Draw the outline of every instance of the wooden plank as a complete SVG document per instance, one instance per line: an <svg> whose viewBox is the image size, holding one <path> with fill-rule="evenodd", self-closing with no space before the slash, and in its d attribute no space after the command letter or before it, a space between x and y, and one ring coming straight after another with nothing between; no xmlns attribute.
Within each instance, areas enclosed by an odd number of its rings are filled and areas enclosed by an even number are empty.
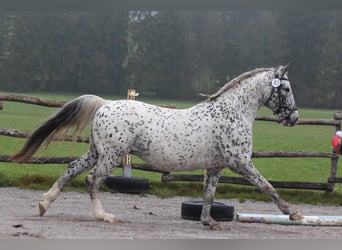
<svg viewBox="0 0 342 250"><path fill-rule="evenodd" d="M2 102L1 100L5 101L16 102L38 105L50 107L62 107L65 103L66 105L67 101L59 100L55 100L37 97L24 95L10 94L6 94L0 93L0 109L2 109ZM176 105L172 104L160 104L156 106L158 106L171 109L176 109Z"/></svg>
<svg viewBox="0 0 342 250"><path fill-rule="evenodd" d="M333 119L299 119L296 124L299 125L325 125L334 126L338 126L340 125L340 121ZM259 116L261 115L257 116L255 120L260 121L266 121L275 122L279 122L279 118L270 116Z"/></svg>
<svg viewBox="0 0 342 250"><path fill-rule="evenodd" d="M299 189L321 190L328 191L333 191L332 188L332 184L326 183L301 182L279 181L274 181L270 180L269 182L276 188ZM175 174L166 174L162 176L162 181L164 182L175 181L184 181L203 182L204 180L204 176L202 175L195 175ZM221 176L219 180L219 183L226 183L235 184L248 185L253 186L248 181L243 178L239 177Z"/></svg>
<svg viewBox="0 0 342 250"><path fill-rule="evenodd" d="M67 101L61 101L48 99L30 96L23 95L9 94L1 94L0 92L0 100L6 101L17 102L25 103L51 107L60 107L64 105Z"/></svg>
<svg viewBox="0 0 342 250"><path fill-rule="evenodd" d="M23 163L30 164L65 164L77 159L79 158L77 157L34 157L25 162ZM0 162L12 162L11 157L10 155L0 155Z"/></svg>
<svg viewBox="0 0 342 250"><path fill-rule="evenodd" d="M342 112L335 112L334 115L334 119L338 120L342 120Z"/></svg>
<svg viewBox="0 0 342 250"><path fill-rule="evenodd" d="M66 164L79 158L80 157L34 157L29 160L23 163L30 164ZM167 171L159 170L146 163L132 163L132 168L135 169L139 170L155 172L164 174L168 174L169 172ZM11 157L10 155L0 155L0 162L12 162ZM118 166L119 168L123 166Z"/></svg>
<svg viewBox="0 0 342 250"><path fill-rule="evenodd" d="M333 119L299 119L296 124L299 125L322 125L335 126L339 126L341 122Z"/></svg>
<svg viewBox="0 0 342 250"><path fill-rule="evenodd" d="M316 215L308 216L304 215L302 220L290 220L288 215L265 214L248 214L238 213L236 217L237 221L241 222L254 223L278 224L287 225L299 225L322 226L342 226L342 216L328 216Z"/></svg>
<svg viewBox="0 0 342 250"><path fill-rule="evenodd" d="M342 183L342 177L330 177L329 179L328 177L328 182L331 183Z"/></svg>
<svg viewBox="0 0 342 250"><path fill-rule="evenodd" d="M14 129L12 129L0 128L0 135L8 136L10 137L23 138L27 138L29 135L29 133L22 131Z"/></svg>
<svg viewBox="0 0 342 250"><path fill-rule="evenodd" d="M257 152L253 152L252 154L252 158L263 158L282 157L287 157L291 158L300 157L316 157L323 158L321 157L332 158L338 158L338 155L334 153L326 152L322 152L302 151L259 151Z"/></svg>
<svg viewBox="0 0 342 250"><path fill-rule="evenodd" d="M1 135L18 138L25 138L29 137L30 133L14 129L12 129L0 128L0 135ZM81 136L77 136L66 135L62 136L54 137L51 139L54 141L65 141L78 142L89 143L89 137Z"/></svg>

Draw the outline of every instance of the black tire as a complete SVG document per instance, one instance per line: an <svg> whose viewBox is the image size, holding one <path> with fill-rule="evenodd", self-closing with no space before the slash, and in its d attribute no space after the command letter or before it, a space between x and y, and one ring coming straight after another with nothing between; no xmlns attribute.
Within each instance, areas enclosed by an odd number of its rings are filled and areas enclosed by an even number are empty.
<svg viewBox="0 0 342 250"><path fill-rule="evenodd" d="M148 191L150 189L149 180L145 178L141 177L135 177L115 176L110 176L105 179L104 184L105 185L109 188L115 191L118 191L122 193L140 193Z"/></svg>
<svg viewBox="0 0 342 250"><path fill-rule="evenodd" d="M213 204L211 208L211 216L214 220L219 221L232 221L234 218L234 206L228 205L224 203L218 202L213 202ZM184 201L183 203L182 201L181 212L181 217L184 219L200 221L200 218L203 205L203 201Z"/></svg>

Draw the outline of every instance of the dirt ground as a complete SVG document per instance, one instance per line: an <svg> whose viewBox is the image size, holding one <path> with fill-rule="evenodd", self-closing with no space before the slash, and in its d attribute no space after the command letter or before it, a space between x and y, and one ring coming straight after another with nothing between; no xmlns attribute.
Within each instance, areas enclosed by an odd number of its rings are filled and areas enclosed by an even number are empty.
<svg viewBox="0 0 342 250"><path fill-rule="evenodd" d="M102 192L100 197L106 210L120 218L124 222L116 224L111 224L96 220L92 213L88 193L70 192L62 192L60 196L52 205L44 217L39 217L37 204L43 195L44 191L24 190L16 188L0 188L0 239L25 239L32 238L55 239L185 239L208 238L213 239L217 238L224 239L342 239L342 227L286 225L251 223L243 223L236 221L222 223L225 229L221 231L212 231L205 227L198 221L185 220L181 218L180 211L182 201L189 200L189 197L177 197L164 199L151 195L138 195ZM252 213L281 214L273 203L247 201L242 203L235 199L227 200L222 199L214 201L224 202L235 206L235 213ZM319 206L296 204L295 207L305 215L342 215L342 207L336 206Z"/></svg>

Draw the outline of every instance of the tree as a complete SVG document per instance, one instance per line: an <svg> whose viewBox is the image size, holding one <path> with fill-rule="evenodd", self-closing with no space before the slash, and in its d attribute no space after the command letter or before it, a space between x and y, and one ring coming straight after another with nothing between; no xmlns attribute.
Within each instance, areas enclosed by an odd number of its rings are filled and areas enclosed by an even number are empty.
<svg viewBox="0 0 342 250"><path fill-rule="evenodd" d="M124 95L128 88L135 88L144 96L167 98L194 98L198 92L212 93L228 81L246 71L259 67L270 67L290 63L290 78L298 105L302 107L312 107L329 108L340 107L342 99L338 90L341 74L339 67L341 55L341 11L325 12L321 11L166 11L97 12L79 11L58 11L36 12L24 12L0 12L0 76L1 90L18 91L50 91Z"/></svg>
<svg viewBox="0 0 342 250"><path fill-rule="evenodd" d="M129 69L131 75L135 82L131 84L143 89L145 96L151 96L184 98L189 96L192 92L191 84L192 80L192 73L193 68L191 59L193 50L191 47L192 43L192 37L189 28L189 21L186 17L185 13L181 12L177 13L173 12L136 12L131 15L131 47L134 51L130 58Z"/></svg>
<svg viewBox="0 0 342 250"><path fill-rule="evenodd" d="M112 92L116 94L124 89L123 84L126 77L122 65L126 50L127 13L117 12L113 13L87 12L74 12L62 11L60 12L27 12L13 13L15 34L10 45L11 55L3 67L3 71L7 73L7 78L1 80L13 85L12 90L25 91L52 91L75 92L87 92L100 93L102 88L104 93Z"/></svg>
<svg viewBox="0 0 342 250"><path fill-rule="evenodd" d="M315 99L314 105L317 107L338 108L342 108L342 96L341 85L342 73L341 69L342 47L342 17L341 12L334 11L326 14L329 16L329 20L327 28L321 35L324 43L320 49L319 64L318 78L318 82L315 87L314 92L318 98Z"/></svg>
<svg viewBox="0 0 342 250"><path fill-rule="evenodd" d="M320 98L321 93L314 91L318 84L317 74L319 71L319 65L320 49L324 41L321 35L326 29L326 25L328 22L328 17L325 12L308 12L299 11L295 12L281 12L280 17L282 21L280 28L287 37L289 49L287 60L290 64L290 77L297 101L298 106L315 107L313 106L319 107L314 103Z"/></svg>

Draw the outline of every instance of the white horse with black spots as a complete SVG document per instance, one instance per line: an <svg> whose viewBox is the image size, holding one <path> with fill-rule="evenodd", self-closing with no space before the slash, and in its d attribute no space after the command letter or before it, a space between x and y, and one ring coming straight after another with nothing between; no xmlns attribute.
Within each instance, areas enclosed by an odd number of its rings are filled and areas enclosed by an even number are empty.
<svg viewBox="0 0 342 250"><path fill-rule="evenodd" d="M114 215L105 212L98 197L98 191L101 184L121 162L123 157L129 153L136 155L157 169L171 171L201 169L206 169L203 196L203 206L201 217L202 224L216 230L223 228L210 217L210 210L212 205L217 184L223 169L228 168L241 175L268 196L279 208L285 214L289 214L291 220L298 220L303 217L280 197L274 188L258 171L251 160L252 152L252 125L259 108L264 105L271 109L279 118L281 123L286 126L294 126L299 116L287 74L288 66L280 66L275 68L261 68L242 74L228 83L206 100L190 108L177 110L164 108L132 100L121 100L115 101L105 100L95 95L85 95L69 102L31 134L21 151L14 155L12 159L16 162L23 162L29 159L38 149L44 141L49 142L52 136L63 133L70 128L75 128L75 133L81 131L91 120L90 149L84 155L69 164L65 172L45 195L43 201L39 202L40 215L44 214L53 201L57 198L66 183L86 170L93 169L85 179L90 187L90 195L94 214L98 219L113 223L120 221Z"/></svg>

